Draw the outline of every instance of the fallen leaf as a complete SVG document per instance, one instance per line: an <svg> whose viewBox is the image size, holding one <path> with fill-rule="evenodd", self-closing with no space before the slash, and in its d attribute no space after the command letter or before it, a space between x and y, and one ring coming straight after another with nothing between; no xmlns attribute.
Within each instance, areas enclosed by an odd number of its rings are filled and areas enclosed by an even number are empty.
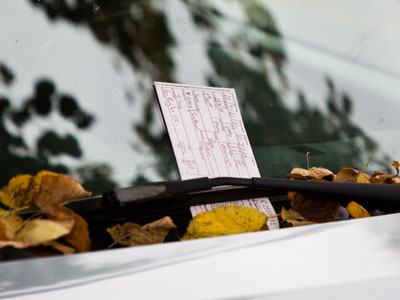
<svg viewBox="0 0 400 300"><path fill-rule="evenodd" d="M357 175L356 183L370 183L371 176L363 172L360 172L358 176Z"/></svg>
<svg viewBox="0 0 400 300"><path fill-rule="evenodd" d="M39 187L36 191L35 200L35 205L39 202L44 202L53 204L62 205L68 201L74 199L91 196L92 193L85 190L81 185L81 184L72 178L66 175L47 171L40 171L35 177L35 182ZM40 199L44 195L46 195L45 200ZM41 195L37 195L40 191Z"/></svg>
<svg viewBox="0 0 400 300"><path fill-rule="evenodd" d="M1 190L0 195L0 201L5 205L13 209L16 209L24 207L31 208L35 208L34 200L41 189L53 190L56 188L61 188L62 197L55 197L52 201L53 204L63 204L67 201L72 199L89 196L92 194L84 189L77 181L68 176L44 170L39 172L34 176L26 174L16 176L10 179L8 185ZM53 182L49 182L43 183L43 178L53 178Z"/></svg>
<svg viewBox="0 0 400 300"><path fill-rule="evenodd" d="M198 214L190 223L184 236L183 240L195 239L199 238L210 237L241 233L259 231L266 227L267 216L263 213L252 207L246 207L235 205L230 206L222 206L209 211Z"/></svg>
<svg viewBox="0 0 400 300"><path fill-rule="evenodd" d="M37 219L25 221L21 230L15 235L15 240L9 241L0 241L0 248L8 246L12 246L16 248L25 248L38 245L47 242L57 239L62 236L68 233L71 229L71 224L67 223L57 222L49 220Z"/></svg>
<svg viewBox="0 0 400 300"><path fill-rule="evenodd" d="M360 218L371 217L371 216L366 209L357 203L353 201L350 201L346 207L346 209L353 218Z"/></svg>
<svg viewBox="0 0 400 300"><path fill-rule="evenodd" d="M167 216L163 218L147 224L143 226L131 222L127 222L122 225L118 224L110 228L107 228L107 231L111 236L115 243L125 246L137 246L153 244L162 243L168 234L171 229L175 229L176 227L171 218Z"/></svg>
<svg viewBox="0 0 400 300"><path fill-rule="evenodd" d="M400 164L398 161L394 161L393 160L392 165L396 170L396 175L391 174L383 172L377 171L375 171L373 177L372 176L371 181L372 183L391 184L400 184L399 172Z"/></svg>
<svg viewBox="0 0 400 300"><path fill-rule="evenodd" d="M313 167L309 169L297 168L293 168L290 174L287 174L286 177L296 179L310 180L323 181L333 181L335 178L335 174L329 170L325 168L319 167Z"/></svg>
<svg viewBox="0 0 400 300"><path fill-rule="evenodd" d="M335 181L338 182L347 182L366 183L370 183L371 179L371 176L361 171L352 168L348 168L342 167L340 171L337 175Z"/></svg>
<svg viewBox="0 0 400 300"><path fill-rule="evenodd" d="M40 176L41 188L34 198L34 203L47 215L49 219L56 221L64 222L68 221L73 223L71 230L64 238L71 246L79 252L85 252L90 250L91 243L89 233L88 226L85 220L68 208L59 205L66 203L69 200L85 196L89 196L91 193L84 190L80 184L71 178L65 175L54 176L53 174L43 173Z"/></svg>
<svg viewBox="0 0 400 300"><path fill-rule="evenodd" d="M288 198L292 208L296 211L300 213L306 220L313 222L320 223L325 222L334 221L337 215L339 209L339 205L338 201L320 198L324 196L318 196L310 195L292 191L288 192Z"/></svg>
<svg viewBox="0 0 400 300"><path fill-rule="evenodd" d="M283 206L281 212L281 217L283 221L284 222L288 224L292 227L296 227L301 226L316 224L317 223L313 222L306 220L305 219L303 216L301 216L299 212L295 211L292 209L286 210Z"/></svg>
<svg viewBox="0 0 400 300"><path fill-rule="evenodd" d="M30 207L32 202L33 196L35 189L33 181L33 175L21 175L14 177L9 180L8 185L3 188L0 193L0 201L5 205L13 209L14 209L26 206Z"/></svg>
<svg viewBox="0 0 400 300"><path fill-rule="evenodd" d="M384 184L395 184L399 183L398 178L396 175L378 171L374 171L374 173L372 177L371 178L371 183Z"/></svg>
<svg viewBox="0 0 400 300"><path fill-rule="evenodd" d="M72 246L76 251L81 252L86 252L90 250L91 242L91 238L90 240L88 225L86 221L80 216L74 213L73 212L74 224L70 233L64 236L63 239L68 242L68 244Z"/></svg>
<svg viewBox="0 0 400 300"><path fill-rule="evenodd" d="M31 246L36 245L56 239L68 233L71 229L71 223L66 223L56 222L51 220L39 219L34 219L25 221L22 229L17 233L16 237L16 241L19 241Z"/></svg>
<svg viewBox="0 0 400 300"><path fill-rule="evenodd" d="M48 171L41 171L34 176L28 175L22 175L14 177L10 180L7 186L0 192L1 202L13 209L13 212L20 210L25 207L39 208L49 219L35 219L24 221L20 218L16 216L4 216L0 217L0 247L11 246L22 248L44 244L48 244L62 236L76 251L80 252L89 251L91 242L89 236L88 226L85 220L63 205L70 200L91 195L91 193L87 191L76 181L69 176ZM62 252L72 252L66 248L60 248Z"/></svg>
<svg viewBox="0 0 400 300"><path fill-rule="evenodd" d="M7 215L0 217L0 240L14 240L18 231L22 228L24 222L22 218L18 216L12 215Z"/></svg>
<svg viewBox="0 0 400 300"><path fill-rule="evenodd" d="M393 177L391 180L391 184L400 184L400 178L396 176L397 177Z"/></svg>

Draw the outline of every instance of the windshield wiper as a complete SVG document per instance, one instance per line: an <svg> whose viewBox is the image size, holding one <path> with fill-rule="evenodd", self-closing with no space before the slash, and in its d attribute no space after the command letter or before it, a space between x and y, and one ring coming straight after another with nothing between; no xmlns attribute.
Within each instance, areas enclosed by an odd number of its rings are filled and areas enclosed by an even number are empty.
<svg viewBox="0 0 400 300"><path fill-rule="evenodd" d="M400 185L390 184L373 184L357 183L310 181L272 178L248 178L250 179L228 177L206 178L206 177L180 181L157 182L130 187L114 189L100 196L78 199L69 202L67 206L88 219L100 219L114 217L132 217L155 213L160 214L188 208L194 205L214 203L286 194L289 190L321 195L321 199L334 199L343 204L347 204L349 200L357 200L362 204L375 205L380 208L384 207L394 209L400 208Z"/></svg>

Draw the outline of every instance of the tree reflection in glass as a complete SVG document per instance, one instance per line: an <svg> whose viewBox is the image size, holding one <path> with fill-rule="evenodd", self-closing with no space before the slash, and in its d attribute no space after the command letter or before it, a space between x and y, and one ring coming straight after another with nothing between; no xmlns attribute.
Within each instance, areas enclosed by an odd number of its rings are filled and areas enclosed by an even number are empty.
<svg viewBox="0 0 400 300"><path fill-rule="evenodd" d="M204 82L210 85L235 88L248 134L263 176L282 176L296 166L304 166L306 152L311 151L313 165L322 165L335 171L341 166L363 168L370 153L377 164L387 166L388 157L381 153L376 143L351 120L352 102L350 94L340 94L331 79L326 80L327 95L323 109L310 105L304 92L298 91L298 103L296 107L289 106L285 100L285 91L291 88L285 74L285 63L288 59L284 45L284 39L269 9L259 1L246 0L230 2L200 1L177 1L123 0L117 1L99 0L95 2L82 0L72 1L61 0L55 1L29 0L33 8L43 10L51 21L62 19L75 25L86 26L101 44L109 45L128 61L137 77L136 90L132 100L139 104L143 112L142 120L132 120L134 133L141 140L134 140L134 147L154 158L155 164L144 168L150 168L163 179L177 179L176 165L166 132L161 128L154 95L150 92L152 81L178 82L177 58L180 48L176 34L171 26L171 16L166 6L178 3L190 17L197 34L195 47L202 47L211 70L203 71ZM35 85L35 92L20 108L13 107L10 100L5 95L0 99L1 111L1 160L5 170L0 177L3 186L8 178L19 173L33 173L44 168L62 172L79 174L84 184L96 193L116 185L113 178L113 166L108 164L106 156L103 162L88 166L84 164L77 168L59 164L52 158L62 153L74 157L79 157L86 150L81 148L77 139L71 134L60 135L50 128L43 131L36 144L36 149L30 149L18 133L8 129L6 123L11 121L17 128L23 127L33 118L45 118L51 114L59 114L67 122L71 122L82 131L96 125L96 116L91 112L81 109L80 102L71 95L59 93L52 79L40 79ZM3 63L0 68L4 84L11 85L15 74ZM132 172L132 183L152 181L142 170ZM237 14L221 9L221 5L233 5ZM201 62L192 60L193 70L202 70Z"/></svg>

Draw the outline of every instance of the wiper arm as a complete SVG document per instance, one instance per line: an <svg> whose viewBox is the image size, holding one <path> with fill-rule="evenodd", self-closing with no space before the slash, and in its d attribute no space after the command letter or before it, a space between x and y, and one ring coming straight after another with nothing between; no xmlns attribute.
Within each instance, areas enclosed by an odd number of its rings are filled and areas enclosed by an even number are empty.
<svg viewBox="0 0 400 300"><path fill-rule="evenodd" d="M187 208L193 205L214 203L284 194L290 191L295 191L323 195L322 199L334 199L346 204L350 199L357 200L361 203L395 209L400 207L400 185L390 184L376 184L333 182L309 181L272 178L239 178L227 177L207 178L201 178L179 181L157 182L130 187L114 189L102 195L72 201L66 205L86 218L95 219L110 217L139 216L148 213L167 213L174 210Z"/></svg>

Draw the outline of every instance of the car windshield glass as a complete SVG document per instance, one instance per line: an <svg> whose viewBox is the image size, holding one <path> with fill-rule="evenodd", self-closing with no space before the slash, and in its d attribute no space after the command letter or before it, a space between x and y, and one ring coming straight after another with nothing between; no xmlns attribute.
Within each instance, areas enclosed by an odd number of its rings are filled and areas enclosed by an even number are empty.
<svg viewBox="0 0 400 300"><path fill-rule="evenodd" d="M152 86L154 81L159 81L235 88L246 129L262 176L267 177L282 177L294 167L306 167L306 153L310 152L311 166L323 166L337 172L342 165L362 169L370 157L369 170L390 171L391 162L400 152L399 135L400 87L398 5L385 0L386 9L382 10L381 1L365 17L355 20L350 12L363 5L363 1L353 1L347 11L336 9L334 4L317 4L311 9L283 1L243 1L139 0L99 1L66 0L54 1L36 0L24 1L2 0L0 16L0 154L1 166L0 183L3 187L13 175L27 173L33 174L43 169L69 174L78 179L88 189L97 194L114 187L179 178L174 155L158 109ZM390 10L387 5L397 6Z"/></svg>

